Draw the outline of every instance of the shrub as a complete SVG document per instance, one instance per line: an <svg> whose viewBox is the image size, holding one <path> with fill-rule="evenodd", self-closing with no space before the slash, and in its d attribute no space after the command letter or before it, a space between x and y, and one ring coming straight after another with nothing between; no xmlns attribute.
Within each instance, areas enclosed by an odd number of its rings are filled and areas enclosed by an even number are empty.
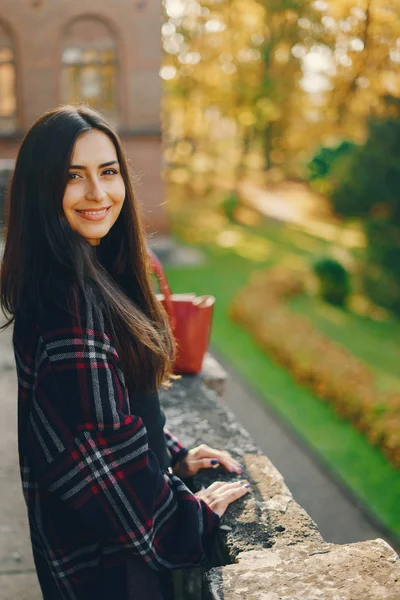
<svg viewBox="0 0 400 600"><path fill-rule="evenodd" d="M366 222L365 227L368 241L367 258L363 271L363 279L365 292L375 303L400 315L400 226L391 221L389 217L382 214L384 207L380 207L382 211Z"/></svg>
<svg viewBox="0 0 400 600"><path fill-rule="evenodd" d="M237 192L232 192L227 194L222 203L222 207L225 214L228 219L232 222L236 222L235 215L235 210L240 206L240 201Z"/></svg>
<svg viewBox="0 0 400 600"><path fill-rule="evenodd" d="M374 373L366 364L316 329L311 321L290 311L284 302L288 297L297 295L304 291L304 274L277 267L255 274L247 285L236 296L230 306L230 317L245 327L251 334L260 347L288 369L295 379L301 384L311 389L318 397L332 405L338 415L352 422L367 438L371 443L379 446L393 464L400 467L400 394L383 394L376 385Z"/></svg>
<svg viewBox="0 0 400 600"><path fill-rule="evenodd" d="M313 265L313 269L319 281L319 293L323 300L334 305L343 307L346 303L351 290L350 279L349 273L341 263L335 259L326 257L315 260Z"/></svg>
<svg viewBox="0 0 400 600"><path fill-rule="evenodd" d="M400 226L399 194L400 190L400 146L398 141L400 136L400 114L387 118L371 118L368 122L368 136L364 145L356 147L345 159L334 162L328 176L334 182L334 189L331 199L335 210L344 217L358 217L366 221L375 216L383 207L390 221Z"/></svg>
<svg viewBox="0 0 400 600"><path fill-rule="evenodd" d="M376 264L371 261L365 264L362 273L362 282L365 294L377 305L381 306L394 313L400 316L400 282L386 272Z"/></svg>
<svg viewBox="0 0 400 600"><path fill-rule="evenodd" d="M360 219L364 227L368 244L365 258L366 266L366 291L373 301L400 314L400 302L392 302L392 289L400 287L400 109L400 100L387 97L387 102L392 115L383 119L374 117L368 121L368 137L364 145L357 148L343 160L339 159L333 163L328 174L332 190L330 196L334 210L343 217ZM381 285L388 284L387 291L374 285L370 270L374 273L380 272Z"/></svg>
<svg viewBox="0 0 400 600"><path fill-rule="evenodd" d="M321 146L307 165L309 181L324 179L326 179L335 163L344 156L349 156L357 146L354 142L348 140L344 140L334 147Z"/></svg>

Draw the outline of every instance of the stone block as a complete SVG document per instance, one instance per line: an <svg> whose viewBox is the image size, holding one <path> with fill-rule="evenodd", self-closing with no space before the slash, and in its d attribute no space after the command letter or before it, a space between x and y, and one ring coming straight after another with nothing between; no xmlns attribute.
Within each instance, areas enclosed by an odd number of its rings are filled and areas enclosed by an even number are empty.
<svg viewBox="0 0 400 600"><path fill-rule="evenodd" d="M227 377L227 373L217 361L210 353L206 353L203 362L202 369L200 376L203 384L208 388L216 392L217 396L222 397L224 393Z"/></svg>
<svg viewBox="0 0 400 600"><path fill-rule="evenodd" d="M398 600L400 596L400 563L399 558L392 548L381 539L345 545L303 543L295 545L289 545L262 551L246 552L237 557L237 564L213 569L205 576L209 586L211 598L215 600L299 600Z"/></svg>
<svg viewBox="0 0 400 600"><path fill-rule="evenodd" d="M214 391L205 387L200 377L185 377L174 384L173 388L161 395L170 429L178 435L187 446L191 447L203 442L215 447L228 450L243 464L244 471L241 477L248 479L251 484L251 492L230 506L221 520L220 529L215 541L214 559L223 566L193 570L180 573L180 600L341 600L400 600L400 562L394 550L382 539L346 545L329 544L324 541L311 517L294 500L280 473L253 443L251 437L236 421L232 413L217 397ZM216 480L234 480L237 476L218 471L202 471L190 483L193 491ZM205 585L200 581L204 574Z"/></svg>

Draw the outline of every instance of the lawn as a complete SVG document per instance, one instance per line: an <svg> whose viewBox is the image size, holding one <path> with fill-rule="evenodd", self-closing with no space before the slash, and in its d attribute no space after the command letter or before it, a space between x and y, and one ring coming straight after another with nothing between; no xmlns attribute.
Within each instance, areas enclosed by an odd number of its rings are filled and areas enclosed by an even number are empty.
<svg viewBox="0 0 400 600"><path fill-rule="evenodd" d="M309 318L319 330L349 350L372 368L376 376L377 385L383 390L391 391L400 390L400 324L393 319L388 318L382 321L375 320L368 317L356 314L350 311L344 311L329 305L315 297L305 296L300 296L290 301L289 305L292 311Z"/></svg>
<svg viewBox="0 0 400 600"><path fill-rule="evenodd" d="M212 344L225 360L229 362L258 394L262 400L276 411L316 453L319 457L384 526L400 539L400 472L392 467L378 449L369 445L365 438L348 423L337 418L331 408L295 382L285 369L275 363L256 346L250 335L228 319L228 307L236 291L246 284L253 271L279 262L290 263L307 260L327 250L327 244L308 235L276 223L264 223L253 229L226 224L216 214L214 218L201 216L204 211L193 214L189 223L184 212L180 209L174 220L176 237L201 248L205 258L204 265L168 267L168 275L173 291L180 292L212 293L217 297L212 336ZM400 323L394 322L379 322L350 313L346 314L329 310L316 300L295 299L291 306L294 311L312 318L316 326L371 365L376 371L378 380L382 387L393 389L399 382L397 366L399 362Z"/></svg>

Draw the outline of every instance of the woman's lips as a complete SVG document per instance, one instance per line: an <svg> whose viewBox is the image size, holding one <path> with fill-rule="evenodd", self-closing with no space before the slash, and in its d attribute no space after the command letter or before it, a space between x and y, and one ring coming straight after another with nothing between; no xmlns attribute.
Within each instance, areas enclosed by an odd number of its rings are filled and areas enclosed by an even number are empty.
<svg viewBox="0 0 400 600"><path fill-rule="evenodd" d="M98 221L104 219L108 214L111 208L111 206L103 209L91 210L76 210L76 211L79 215L81 217L86 220L94 221Z"/></svg>

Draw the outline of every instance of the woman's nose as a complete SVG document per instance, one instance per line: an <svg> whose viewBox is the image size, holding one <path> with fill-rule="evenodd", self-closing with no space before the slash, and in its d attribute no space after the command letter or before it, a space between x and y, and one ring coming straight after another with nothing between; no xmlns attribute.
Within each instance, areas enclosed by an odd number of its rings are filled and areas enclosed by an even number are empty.
<svg viewBox="0 0 400 600"><path fill-rule="evenodd" d="M100 181L96 178L90 178L87 183L86 192L86 197L88 200L92 200L96 201L101 202L103 201L106 195Z"/></svg>

